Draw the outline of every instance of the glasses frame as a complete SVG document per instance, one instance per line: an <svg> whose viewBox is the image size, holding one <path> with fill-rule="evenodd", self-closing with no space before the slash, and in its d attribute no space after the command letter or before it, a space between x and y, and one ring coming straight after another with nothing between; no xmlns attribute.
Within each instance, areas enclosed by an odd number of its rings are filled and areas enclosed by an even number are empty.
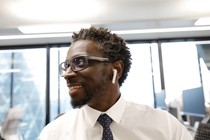
<svg viewBox="0 0 210 140"><path fill-rule="evenodd" d="M100 62L109 62L109 58L101 57L94 56L82 55L77 55L75 56L70 60L62 62L59 66L59 73L61 77L65 77L64 76L63 70L64 71L66 72L69 68L70 67L72 71L76 72L81 71L85 69L89 66L89 60L92 60ZM85 62L85 66L82 68L78 70L75 69L75 64L73 64L73 60L78 57L84 57ZM67 68L62 67L63 63L65 65L69 65L69 67Z"/></svg>

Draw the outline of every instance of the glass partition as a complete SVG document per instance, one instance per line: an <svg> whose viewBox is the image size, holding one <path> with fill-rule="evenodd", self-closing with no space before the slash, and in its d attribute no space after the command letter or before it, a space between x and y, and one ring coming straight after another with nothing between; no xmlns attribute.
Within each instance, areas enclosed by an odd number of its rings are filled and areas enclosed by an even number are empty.
<svg viewBox="0 0 210 140"><path fill-rule="evenodd" d="M0 114L1 126L4 126L4 123L8 123L8 132L10 127L17 125L18 133L26 140L37 140L37 136L39 135L40 131L45 125L45 109L46 109L45 105L46 85L46 49L23 49L19 50L0 50L0 60L1 58L0 65ZM18 114L11 114L11 110L14 110L15 107L21 109L22 114L22 118L19 124L14 123L11 118ZM7 122L8 117L12 120ZM7 117L8 113L12 116L8 116Z"/></svg>
<svg viewBox="0 0 210 140"><path fill-rule="evenodd" d="M126 99L127 100L147 105L154 107L154 98L153 79L153 74L151 52L151 47L157 47L157 44L127 44L130 49L132 57L132 63L130 71L127 78L120 89L123 95Z"/></svg>
<svg viewBox="0 0 210 140"><path fill-rule="evenodd" d="M50 119L51 121L55 119L58 115L66 112L71 109L70 101L70 97L68 93L68 89L66 83L66 82L63 77L60 77L59 72L59 64L64 61L65 61L67 53L69 47L62 47L60 48L51 48L50 51L50 73L50 77L51 81L50 86L50 107L51 117Z"/></svg>
<svg viewBox="0 0 210 140"><path fill-rule="evenodd" d="M58 115L66 112L72 109L65 79L58 75L58 67L61 62L65 61L69 45L49 45L49 56L46 48L9 50L1 50L0 53L0 124L1 127L6 118L9 111L13 108L18 107L23 109L23 119L19 125L20 131L25 140L36 140L42 129L46 124L47 113L50 113L49 118L50 121L54 120ZM133 44L128 44L132 55L132 64L131 69L125 82L122 86L120 90L126 100L143 104L153 107L158 104L159 94L161 95L161 108L165 98L165 94L169 101L179 98L183 90L201 86L201 82L200 75L198 57L195 43L189 42L172 43L162 43L160 47L157 43L149 43L143 44L139 43ZM48 95L50 99L49 103L45 101ZM161 52L162 62L160 62L160 48L161 48ZM46 71L49 75L49 81L47 81ZM204 71L209 75L207 67ZM160 63L163 64L163 69L161 69ZM164 82L160 80L164 76ZM205 62L199 62L204 65L205 65ZM204 77L202 80L207 81ZM45 88L49 86L49 90ZM165 86L165 90L161 88ZM160 70L164 71L162 74Z"/></svg>
<svg viewBox="0 0 210 140"><path fill-rule="evenodd" d="M201 82L199 64L197 50L197 48L194 42L174 42L170 43L161 43L162 49L163 64L166 95L168 100L171 101L178 99L181 95L183 90L189 89L201 86Z"/></svg>
<svg viewBox="0 0 210 140"><path fill-rule="evenodd" d="M182 121L182 116L181 116L183 109L183 91L200 87L202 86L200 75L200 68L198 58L197 48L195 42L171 42L169 43L162 43L161 45L162 49L163 67L165 86L166 97L167 103L169 107L176 108L177 112L177 115L178 119Z"/></svg>

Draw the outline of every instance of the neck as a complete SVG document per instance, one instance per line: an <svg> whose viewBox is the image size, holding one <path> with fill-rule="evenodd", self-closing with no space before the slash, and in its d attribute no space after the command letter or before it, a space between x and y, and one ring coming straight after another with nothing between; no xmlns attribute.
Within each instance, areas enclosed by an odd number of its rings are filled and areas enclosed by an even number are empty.
<svg viewBox="0 0 210 140"><path fill-rule="evenodd" d="M88 103L88 107L89 106L99 111L104 112L106 111L116 103L120 97L120 93L119 91L111 94L110 95L110 96L105 95L105 97L103 96L102 95L100 99L98 98L97 97L96 101L92 101Z"/></svg>

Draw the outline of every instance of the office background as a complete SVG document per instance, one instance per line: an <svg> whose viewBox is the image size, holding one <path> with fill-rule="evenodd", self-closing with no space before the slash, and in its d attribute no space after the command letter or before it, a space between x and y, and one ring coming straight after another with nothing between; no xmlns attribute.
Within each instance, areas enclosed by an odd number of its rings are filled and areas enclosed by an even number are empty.
<svg viewBox="0 0 210 140"><path fill-rule="evenodd" d="M126 81L122 86L121 91L124 97L128 100L147 105L156 108L167 110L181 121L188 121L193 127L193 122L183 119L183 115L192 116L196 116L200 120L209 115L210 93L210 76L209 72L210 66L210 28L208 24L200 25L195 24L199 18L205 18L210 15L210 11L207 0L198 1L194 0L151 0L147 1L143 0L136 0L124 1L116 0L111 2L105 1L79 1L80 3L73 1L54 1L49 3L47 0L41 3L22 1L18 2L6 1L0 1L0 92L0 125L3 125L11 108L21 108L23 112L22 120L18 125L18 132L27 140L36 140L42 128L51 121L58 115L71 109L70 100L65 82L58 74L58 65L65 60L67 50L70 44L70 35L79 28L92 26L99 27L106 27L117 33L125 39L132 53L133 65ZM189 103L194 104L196 107L189 107ZM193 93L199 93L192 98Z"/></svg>

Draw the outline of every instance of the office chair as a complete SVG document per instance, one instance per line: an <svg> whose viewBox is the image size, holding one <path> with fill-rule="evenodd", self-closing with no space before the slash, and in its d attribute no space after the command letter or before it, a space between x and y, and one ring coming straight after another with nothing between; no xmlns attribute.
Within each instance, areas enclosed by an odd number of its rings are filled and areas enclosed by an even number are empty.
<svg viewBox="0 0 210 140"><path fill-rule="evenodd" d="M210 140L210 124L208 123L199 123L199 125L196 131L195 135L194 140Z"/></svg>

